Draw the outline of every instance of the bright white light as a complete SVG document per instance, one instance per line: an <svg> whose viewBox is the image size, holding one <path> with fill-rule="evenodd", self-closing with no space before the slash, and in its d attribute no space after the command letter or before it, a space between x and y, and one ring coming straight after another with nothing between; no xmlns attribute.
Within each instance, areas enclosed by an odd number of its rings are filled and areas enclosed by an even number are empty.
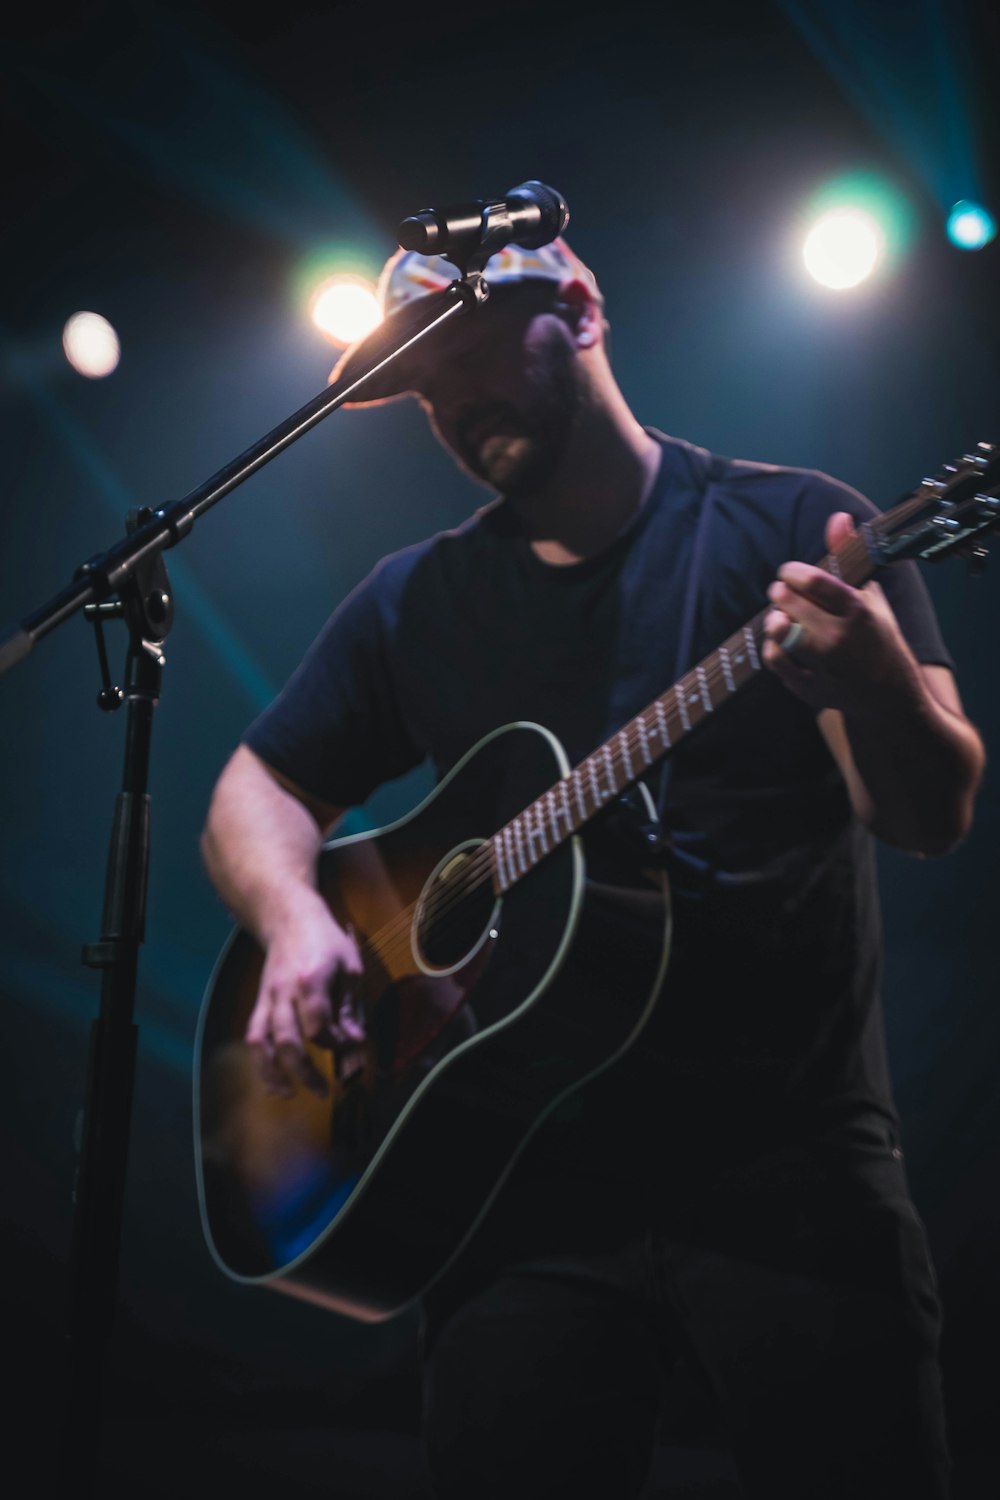
<svg viewBox="0 0 1000 1500"><path fill-rule="evenodd" d="M973 250L981 249L996 236L996 224L991 214L982 206L968 200L962 200L953 206L947 222L947 234L952 243L962 249Z"/></svg>
<svg viewBox="0 0 1000 1500"><path fill-rule="evenodd" d="M63 350L69 363L78 373L88 378L101 378L111 373L117 367L120 357L120 344L116 331L104 317L94 312L82 311L71 316L65 324L62 337Z"/></svg>
<svg viewBox="0 0 1000 1500"><path fill-rule="evenodd" d="M311 315L315 325L336 343L345 346L353 343L369 334L382 320L382 314L374 286L355 277L337 276L324 283L313 296L311 307Z"/></svg>
<svg viewBox="0 0 1000 1500"><path fill-rule="evenodd" d="M837 290L855 287L874 271L884 245L884 237L878 224L871 216L859 210L845 208L831 211L819 219L808 234L803 247L803 257L808 271L822 285Z"/></svg>

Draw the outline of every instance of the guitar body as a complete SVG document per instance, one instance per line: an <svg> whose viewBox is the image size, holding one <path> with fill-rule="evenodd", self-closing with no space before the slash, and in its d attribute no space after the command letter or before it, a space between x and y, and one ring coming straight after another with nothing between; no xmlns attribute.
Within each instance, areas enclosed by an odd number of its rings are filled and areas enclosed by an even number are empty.
<svg viewBox="0 0 1000 1500"><path fill-rule="evenodd" d="M498 897L486 857L493 832L570 769L558 740L537 725L514 724L481 740L418 809L385 829L332 841L320 855L320 888L338 922L353 929L365 962L361 987L368 1042L335 1066L332 1053L313 1047L312 1058L330 1081L330 1097L324 1100L301 1088L288 1100L267 1092L242 1037L257 994L263 954L246 932L234 931L212 977L198 1026L195 1086L197 1174L204 1229L211 1251L225 1272L239 1281L271 1284L364 1320L387 1317L418 1297L460 1252L533 1130L558 1101L620 1056L646 1021L660 988L669 948L669 904L663 872L643 871L638 835L617 837L598 821L591 855L577 835L563 842Z"/></svg>

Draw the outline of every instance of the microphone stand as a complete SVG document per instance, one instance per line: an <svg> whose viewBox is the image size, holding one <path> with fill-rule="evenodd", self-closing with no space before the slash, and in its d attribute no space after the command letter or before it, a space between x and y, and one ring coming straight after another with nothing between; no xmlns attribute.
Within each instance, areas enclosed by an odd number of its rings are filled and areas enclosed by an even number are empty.
<svg viewBox="0 0 1000 1500"><path fill-rule="evenodd" d="M66 1412L60 1452L60 1476L82 1497L97 1492L103 1376L116 1304L137 1037L133 1016L139 953L145 926L151 804L147 788L154 710L160 694L164 661L162 649L173 619L173 598L162 553L188 536L199 517L363 387L374 376L449 319L486 302L490 291L482 276L492 237L487 234L477 251L459 264L460 278L440 293L429 295L371 336L363 372L322 392L183 499L155 510L145 508L128 513L126 536L76 569L72 582L34 612L0 633L0 675L25 657L37 641L80 610L94 624L103 684L97 703L105 712L127 705L124 769L110 836L100 940L83 947L82 962L102 972L100 1013L92 1024L74 1203L67 1328L69 1362ZM105 620L124 618L129 636L123 687L111 683L103 635Z"/></svg>

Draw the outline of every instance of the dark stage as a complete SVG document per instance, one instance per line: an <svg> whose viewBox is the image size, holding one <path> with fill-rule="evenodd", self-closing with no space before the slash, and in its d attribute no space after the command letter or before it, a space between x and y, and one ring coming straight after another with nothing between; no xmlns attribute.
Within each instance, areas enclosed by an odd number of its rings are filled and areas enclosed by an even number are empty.
<svg viewBox="0 0 1000 1500"><path fill-rule="evenodd" d="M971 254L948 242L944 220L956 200L977 198L1000 215L1000 143L994 98L1000 19L989 0L835 4L829 0L587 8L517 0L500 10L291 2L267 12L233 4L83 0L3 22L4 191L0 365L2 626L28 615L70 580L77 565L121 536L128 509L178 500L322 388L337 352L307 317L308 293L331 270L376 276L402 217L426 206L494 196L529 178L556 185L570 207L569 241L601 280L619 382L640 421L727 455L822 470L853 484L883 510L978 442L1000 442L1000 239ZM226 1278L207 1254L199 1218L192 1143L192 1059L199 1004L230 923L200 864L198 839L214 781L245 727L273 698L330 611L384 554L463 520L484 497L436 447L414 402L336 413L221 504L167 558L177 611L153 733L150 895L136 1006L138 1049L116 1324L109 1357L99 1495L336 1495L341 1500L411 1500L422 1495L416 1315L366 1325ZM3 679L2 1172L0 1179L10 1450L43 1486L58 1450L77 1115L84 1097L88 1030L98 1010L99 976L78 962L99 931L107 840L123 757L124 717L98 713L99 666L90 628L76 617L42 642ZM925 861L880 848L886 1030L910 1183L937 1265L946 1323L943 1365L958 1500L999 1494L1000 1029L994 949L1000 834L1000 577L953 562L923 568L966 706L990 758L972 833L955 854ZM650 1498L740 1495L712 1402L693 1371L678 1368L665 1408ZM835 186L885 210L889 248L880 270L856 291L832 292L807 281L799 249L811 213ZM62 356L62 325L79 309L101 312L121 337L121 364L105 379L82 379ZM420 771L380 790L351 826L372 828L401 815L430 784ZM112 675L120 674L124 632L108 626Z"/></svg>

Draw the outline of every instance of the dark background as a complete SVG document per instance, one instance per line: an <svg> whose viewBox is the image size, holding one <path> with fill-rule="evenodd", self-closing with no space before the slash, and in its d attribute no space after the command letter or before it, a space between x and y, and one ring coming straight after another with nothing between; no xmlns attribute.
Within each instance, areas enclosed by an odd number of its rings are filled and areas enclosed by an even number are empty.
<svg viewBox="0 0 1000 1500"><path fill-rule="evenodd" d="M852 482L886 509L925 475L980 440L1000 439L1000 244L966 255L947 245L942 218L953 201L978 194L1000 206L994 76L1000 25L987 3L614 5L607 13L514 0L499 9L283 3L264 14L236 4L110 3L31 11L2 27L1 624L33 610L121 531L127 508L179 498L323 386L332 352L304 315L304 287L333 263L378 272L402 216L430 204L494 195L531 176L558 186L573 214L568 238L601 279L621 385L640 419L729 455L819 467ZM429 439L419 410L405 403L333 417L212 513L168 560L178 607L155 734L150 908L137 1007L140 1047L104 1475L132 1494L208 1493L222 1483L347 1496L416 1494L412 1452L417 1410L412 1317L368 1327L224 1279L207 1256L198 1221L191 1140L190 1061L199 1001L228 923L200 868L196 841L213 781L246 722L268 701L334 604L381 554L464 517L480 497ZM93 708L99 673L89 627L74 619L2 682L2 1171L0 1186L9 1359L37 1467L51 1456L71 1216L72 1140L99 986L77 957L98 932L107 831L120 773L124 723ZM989 768L974 833L954 857L926 863L883 852L887 1027L913 1190L932 1237L948 1316L946 1371L959 1481L965 1495L994 1493L1000 1104L996 1081L1000 1030L993 966L1000 787ZM796 256L811 202L829 180L851 173L873 175L905 210L906 233L890 268L856 293L830 294L807 282ZM999 590L953 563L927 574L970 713L997 755ZM711 1457L712 1425L686 1387L666 1424L658 1493L732 1493ZM63 321L81 307L103 312L123 340L119 370L102 382L74 376L58 347ZM377 823L413 800L415 785L388 789L367 813Z"/></svg>

